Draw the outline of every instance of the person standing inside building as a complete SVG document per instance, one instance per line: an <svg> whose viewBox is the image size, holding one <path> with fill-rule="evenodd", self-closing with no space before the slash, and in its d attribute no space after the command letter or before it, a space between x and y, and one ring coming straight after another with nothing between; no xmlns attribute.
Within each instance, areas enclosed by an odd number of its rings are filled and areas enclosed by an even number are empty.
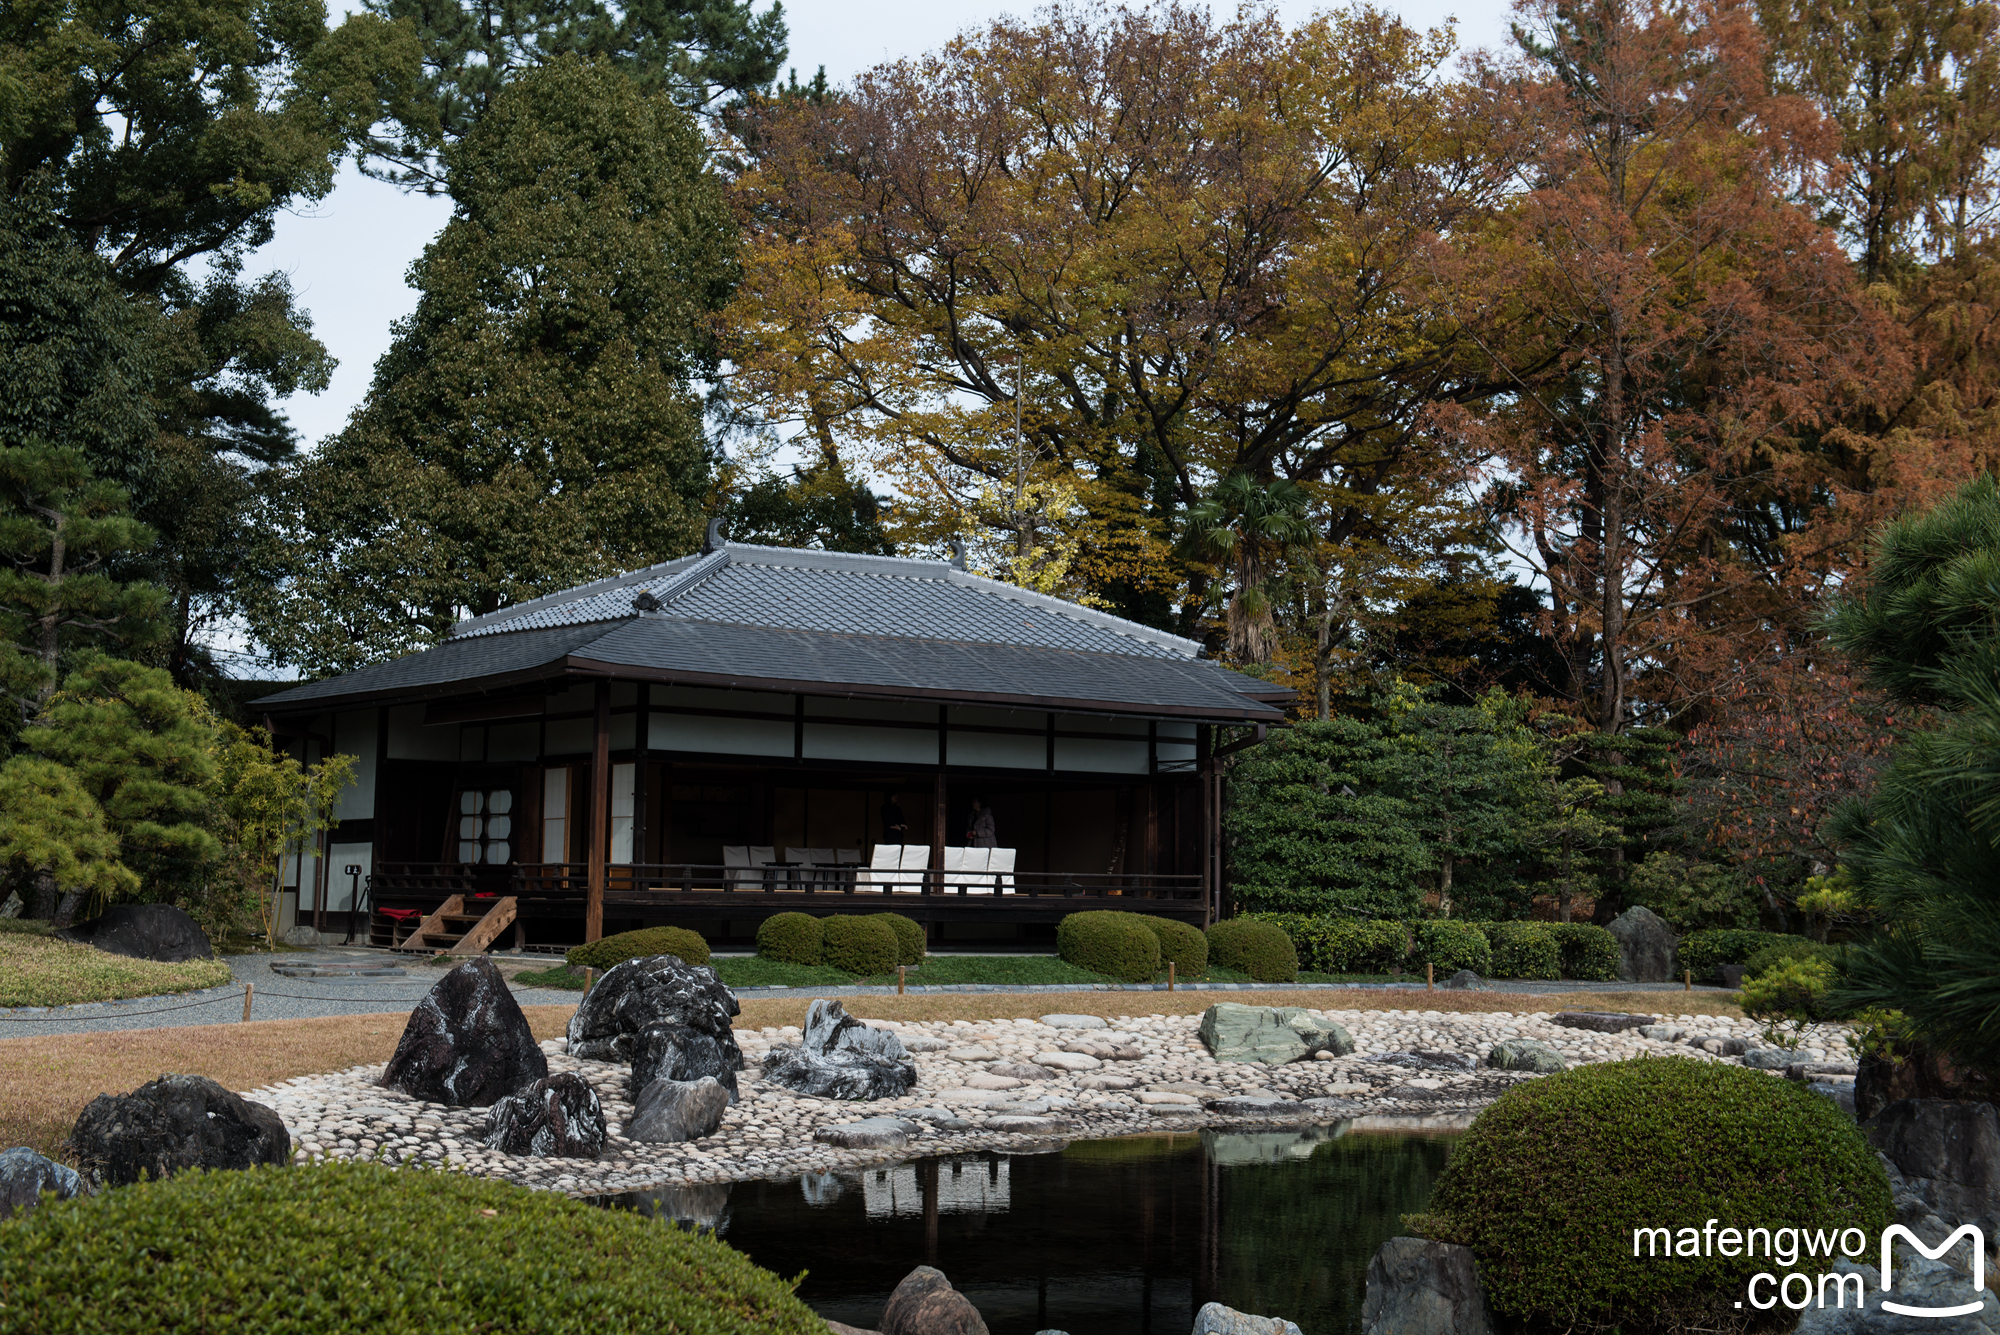
<svg viewBox="0 0 2000 1335"><path fill-rule="evenodd" d="M882 843L899 845L907 842L907 820L897 801L897 794L891 793L885 799L881 808L881 817L883 832Z"/></svg>
<svg viewBox="0 0 2000 1335"><path fill-rule="evenodd" d="M996 846L996 832L994 815L991 809L975 797L972 801L966 842L969 847L991 848Z"/></svg>

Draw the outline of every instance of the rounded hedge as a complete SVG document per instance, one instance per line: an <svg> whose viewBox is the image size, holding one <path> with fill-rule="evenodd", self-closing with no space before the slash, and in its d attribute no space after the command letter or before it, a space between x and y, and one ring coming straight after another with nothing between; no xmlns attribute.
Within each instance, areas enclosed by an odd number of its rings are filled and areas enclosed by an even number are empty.
<svg viewBox="0 0 2000 1335"><path fill-rule="evenodd" d="M74 1335L149 1335L162 1330L253 1330L268 1335L314 1335L337 1330L400 1332L498 1330L554 1335L637 1335L670 1328L691 1335L825 1335L826 1323L793 1295L791 1285L714 1237L674 1228L635 1213L587 1206L561 1195L458 1174L357 1163L187 1173L41 1207L0 1226L0 1326Z"/></svg>
<svg viewBox="0 0 2000 1335"><path fill-rule="evenodd" d="M833 915L821 920L823 946L822 963L864 977L894 972L900 950L896 932L878 915Z"/></svg>
<svg viewBox="0 0 2000 1335"><path fill-rule="evenodd" d="M1551 924L1526 921L1487 923L1483 929L1490 946L1491 977L1502 979L1540 980L1559 980L1562 976L1561 948Z"/></svg>
<svg viewBox="0 0 2000 1335"><path fill-rule="evenodd" d="M1186 979L1200 978L1206 971L1209 953L1207 938L1201 930L1189 924L1152 915L1134 915L1158 938L1162 968L1168 962L1174 964L1177 978Z"/></svg>
<svg viewBox="0 0 2000 1335"><path fill-rule="evenodd" d="M1412 925L1411 961L1418 966L1430 963L1436 976L1442 978L1463 969L1469 969L1482 977L1492 976L1493 962L1491 946L1485 934L1476 924L1456 919L1420 920Z"/></svg>
<svg viewBox="0 0 2000 1335"><path fill-rule="evenodd" d="M868 916L890 928L897 940L898 951L895 963L902 965L916 965L921 963L925 956L925 935L922 926L906 916L890 912L885 912Z"/></svg>
<svg viewBox="0 0 2000 1335"><path fill-rule="evenodd" d="M1891 1217L1887 1175L1852 1120L1832 1101L1798 1084L1733 1065L1666 1057L1585 1066L1515 1087L1477 1117L1437 1181L1427 1213L1404 1220L1419 1235L1472 1248L1495 1311L1571 1329L1616 1325L1626 1331L1733 1328L1745 1313L1734 1309L1753 1273L1785 1269L1771 1255L1634 1257L1635 1229L1702 1230L1710 1219L1732 1228L1861 1229L1871 1246Z"/></svg>
<svg viewBox="0 0 2000 1335"><path fill-rule="evenodd" d="M573 969L589 968L602 971L627 960L663 954L672 955L693 966L704 966L710 963L710 949L700 934L687 929L674 927L655 927L603 937L599 941L571 948L564 958Z"/></svg>
<svg viewBox="0 0 2000 1335"><path fill-rule="evenodd" d="M1216 966L1247 972L1257 982L1295 982L1298 974L1298 954L1288 935L1273 924L1250 918L1236 918L1212 924L1207 931L1209 959Z"/></svg>
<svg viewBox="0 0 2000 1335"><path fill-rule="evenodd" d="M1269 923L1284 931L1293 944L1302 967L1316 972L1333 973L1387 974L1401 965L1407 952L1409 931L1407 924L1393 919L1362 919L1290 913L1253 913L1240 916Z"/></svg>
<svg viewBox="0 0 2000 1335"><path fill-rule="evenodd" d="M802 912L783 912L766 919L758 928L756 935L757 953L760 957L798 965L817 965L822 962L824 947L822 921Z"/></svg>
<svg viewBox="0 0 2000 1335"><path fill-rule="evenodd" d="M1616 981L1622 961L1622 952L1617 938L1606 928L1590 923L1548 923L1560 947L1562 978L1592 981Z"/></svg>
<svg viewBox="0 0 2000 1335"><path fill-rule="evenodd" d="M1743 978L1746 983L1762 977L1786 961L1821 959L1837 965L1844 953L1839 947L1823 945L1803 938L1787 938L1776 941L1753 952L1743 961L1744 969Z"/></svg>
<svg viewBox="0 0 2000 1335"><path fill-rule="evenodd" d="M1161 968L1161 942L1141 915L1109 911L1088 911L1066 915L1057 926L1057 954L1064 962L1125 982L1149 981Z"/></svg>
<svg viewBox="0 0 2000 1335"><path fill-rule="evenodd" d="M1747 929L1708 929L1691 933L1679 943L1677 952L1681 967L1692 971L1697 979L1717 981L1716 969L1725 964L1746 964L1750 957L1767 946L1787 942L1808 943L1805 937Z"/></svg>

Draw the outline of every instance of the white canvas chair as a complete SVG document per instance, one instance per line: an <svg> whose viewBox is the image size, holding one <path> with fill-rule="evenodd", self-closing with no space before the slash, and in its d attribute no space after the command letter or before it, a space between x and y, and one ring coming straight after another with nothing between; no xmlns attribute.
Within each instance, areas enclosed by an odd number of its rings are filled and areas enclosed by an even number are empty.
<svg viewBox="0 0 2000 1335"><path fill-rule="evenodd" d="M974 851L962 847L946 846L943 851L943 861L941 887L946 893L959 893L964 887L963 877L958 874L967 870L965 854Z"/></svg>
<svg viewBox="0 0 2000 1335"><path fill-rule="evenodd" d="M988 850L987 870L995 893L1012 893L1014 882L1011 874L1015 868L1017 850L1013 848L995 848Z"/></svg>
<svg viewBox="0 0 2000 1335"><path fill-rule="evenodd" d="M993 894L993 882L988 872L990 856L993 850L984 846L965 849L965 870L974 875L968 876L968 892L976 894Z"/></svg>
<svg viewBox="0 0 2000 1335"><path fill-rule="evenodd" d="M902 850L901 871L903 888L910 892L920 891L925 883L930 861L931 849L930 845L904 845Z"/></svg>
<svg viewBox="0 0 2000 1335"><path fill-rule="evenodd" d="M859 849L837 849L835 858L836 866L830 874L836 884L845 889L854 885L856 878L856 865L862 861Z"/></svg>
<svg viewBox="0 0 2000 1335"><path fill-rule="evenodd" d="M808 847L787 849L788 859L799 862L802 866L794 869L794 879L802 883L809 883L815 886L832 884L831 864L834 860L833 849L827 848Z"/></svg>
<svg viewBox="0 0 2000 1335"><path fill-rule="evenodd" d="M725 883L732 888L754 888L758 882L757 876L750 870L752 865L748 846L724 846L722 851L725 870Z"/></svg>
<svg viewBox="0 0 2000 1335"><path fill-rule="evenodd" d="M776 849L772 846L750 846L748 850L750 863L755 872L753 883L760 888L768 888L773 884L770 880L771 875L770 864L776 860Z"/></svg>
<svg viewBox="0 0 2000 1335"><path fill-rule="evenodd" d="M903 845L876 844L868 871L869 891L880 892L886 889L892 890L900 885L900 874L898 870L903 850Z"/></svg>

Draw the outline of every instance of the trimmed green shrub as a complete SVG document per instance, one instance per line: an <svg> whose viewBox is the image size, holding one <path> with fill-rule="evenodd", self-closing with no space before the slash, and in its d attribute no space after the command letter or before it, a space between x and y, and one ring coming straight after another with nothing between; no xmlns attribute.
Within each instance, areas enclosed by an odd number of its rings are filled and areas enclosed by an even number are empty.
<svg viewBox="0 0 2000 1335"><path fill-rule="evenodd" d="M1560 944L1551 924L1531 921L1515 921L1484 924L1482 928L1491 947L1491 977L1503 979L1556 980L1562 977Z"/></svg>
<svg viewBox="0 0 2000 1335"><path fill-rule="evenodd" d="M1839 977L1833 961L1821 956L1778 958L1754 980L1747 977L1739 995L1739 1003L1747 1016L1763 1024L1766 1040L1789 1049L1796 1049L1810 1026L1835 1016L1829 998Z"/></svg>
<svg viewBox="0 0 2000 1335"><path fill-rule="evenodd" d="M1138 916L1159 941L1162 967L1170 961L1175 967L1177 979L1194 979L1202 977L1207 968L1209 949L1207 938L1199 928L1174 920L1143 914Z"/></svg>
<svg viewBox="0 0 2000 1335"><path fill-rule="evenodd" d="M5 919L0 917L0 934L10 934L44 936L52 936L53 930L51 923L45 920L23 918Z"/></svg>
<svg viewBox="0 0 2000 1335"><path fill-rule="evenodd" d="M1616 981L1622 960L1622 953L1617 938L1607 929L1595 923L1546 923L1554 935L1560 948L1562 977L1575 980L1594 981Z"/></svg>
<svg viewBox="0 0 2000 1335"><path fill-rule="evenodd" d="M1122 981L1134 982L1150 980L1161 968L1161 940L1150 928L1143 915L1108 911L1088 911L1066 915L1057 926L1057 954L1063 962Z"/></svg>
<svg viewBox="0 0 2000 1335"><path fill-rule="evenodd" d="M921 963L925 955L925 938L922 926L905 916L891 912L886 912L867 916L888 926L894 934L898 942L897 965L916 965Z"/></svg>
<svg viewBox="0 0 2000 1335"><path fill-rule="evenodd" d="M1269 922L1240 917L1212 924L1207 930L1208 958L1216 966L1247 972L1257 982L1296 982L1299 968L1298 954L1287 934Z"/></svg>
<svg viewBox="0 0 2000 1335"><path fill-rule="evenodd" d="M1844 951L1839 947L1825 945L1802 938L1784 938L1762 947L1743 960L1745 984L1763 976L1783 962L1794 960L1825 959L1831 964L1838 962Z"/></svg>
<svg viewBox="0 0 2000 1335"><path fill-rule="evenodd" d="M880 918L886 915L833 915L821 920L823 946L822 963L864 977L892 972L897 965L900 947L896 932Z"/></svg>
<svg viewBox="0 0 2000 1335"><path fill-rule="evenodd" d="M820 920L802 912L784 912L772 916L759 925L756 936L757 952L760 957L797 965L819 965L822 961L824 948L822 924Z"/></svg>
<svg viewBox="0 0 2000 1335"><path fill-rule="evenodd" d="M1403 963L1408 944L1408 925L1400 921L1348 918L1288 913L1248 913L1241 917L1271 924L1284 931L1293 944L1302 967L1313 972L1334 973L1386 974Z"/></svg>
<svg viewBox="0 0 2000 1335"><path fill-rule="evenodd" d="M573 969L591 968L602 971L626 960L664 954L672 955L693 966L706 966L710 960L709 948L703 938L691 930L673 927L654 927L605 937L596 942L570 948L565 959Z"/></svg>
<svg viewBox="0 0 2000 1335"><path fill-rule="evenodd" d="M1404 1225L1421 1236L1470 1247L1496 1312L1572 1330L1617 1326L1627 1332L1735 1328L1747 1282L1759 1270L1783 1270L1769 1255L1634 1257L1636 1228L1700 1231L1711 1218L1734 1228L1860 1229L1871 1242L1892 1217L1885 1171L1851 1119L1832 1101L1794 1083L1741 1067L1669 1057L1590 1065L1514 1087L1477 1118L1438 1179L1427 1214L1407 1218Z"/></svg>
<svg viewBox="0 0 2000 1335"><path fill-rule="evenodd" d="M1678 946L1679 961L1684 969L1692 970L1696 978L1706 981L1718 981L1715 970L1724 964L1746 964L1751 955L1767 946L1788 941L1804 942L1806 938L1785 934L1735 929L1714 929L1691 933Z"/></svg>
<svg viewBox="0 0 2000 1335"><path fill-rule="evenodd" d="M169 1329L252 1330L268 1335L315 1335L334 1330L431 1331L530 1331L552 1335L639 1335L669 1328L692 1335L825 1335L826 1325L778 1278L715 1237L668 1227L635 1212L596 1208L563 1196L453 1172L390 1169L369 1163L183 1173L76 1200L48 1203L7 1223L8 1244L0 1248L0 1324L12 1329L133 1335ZM441 1258L450 1258L450 1281L438 1282Z"/></svg>
<svg viewBox="0 0 2000 1335"><path fill-rule="evenodd" d="M1411 961L1417 968L1429 963L1440 978L1467 968L1482 977L1492 976L1493 961L1490 944L1485 934L1476 924L1457 919L1431 919L1418 921L1412 925Z"/></svg>

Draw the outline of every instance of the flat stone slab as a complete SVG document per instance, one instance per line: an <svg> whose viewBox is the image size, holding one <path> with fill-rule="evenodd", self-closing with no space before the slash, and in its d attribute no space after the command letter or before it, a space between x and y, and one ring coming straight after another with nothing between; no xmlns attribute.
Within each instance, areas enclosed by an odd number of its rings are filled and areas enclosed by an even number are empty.
<svg viewBox="0 0 2000 1335"><path fill-rule="evenodd" d="M1077 1083L1080 1088L1101 1091L1117 1091L1134 1089L1141 1083L1136 1077L1107 1074L1092 1074L1079 1079Z"/></svg>
<svg viewBox="0 0 2000 1335"><path fill-rule="evenodd" d="M1102 1017L1087 1015L1059 1014L1041 1016L1041 1023L1055 1028L1072 1029L1109 1029L1109 1022Z"/></svg>
<svg viewBox="0 0 2000 1335"><path fill-rule="evenodd" d="M1293 1101L1274 1097L1238 1096L1212 1100L1205 1104L1209 1111L1226 1116L1263 1116L1294 1115L1301 1105Z"/></svg>
<svg viewBox="0 0 2000 1335"><path fill-rule="evenodd" d="M1069 1131L1072 1125L1066 1118L1024 1115L1002 1115L989 1118L984 1125L986 1130L1009 1134L1059 1135Z"/></svg>
<svg viewBox="0 0 2000 1335"><path fill-rule="evenodd" d="M978 1063L998 1060L1000 1055L997 1051L981 1046L949 1048L944 1054L947 1059L964 1062Z"/></svg>
<svg viewBox="0 0 2000 1335"><path fill-rule="evenodd" d="M1143 1091L1136 1096L1139 1102L1144 1105L1163 1106L1184 1106L1197 1108L1201 1106L1201 1100L1196 1096L1189 1094L1165 1092Z"/></svg>
<svg viewBox="0 0 2000 1335"><path fill-rule="evenodd" d="M988 1071L977 1071L968 1076L965 1083L966 1088L998 1091L1022 1088L1027 1083L1019 1079L996 1075Z"/></svg>
<svg viewBox="0 0 2000 1335"><path fill-rule="evenodd" d="M814 1140L841 1148L903 1148L909 1144L909 1134L902 1120L891 1118L868 1118L854 1122L822 1127L815 1132Z"/></svg>
<svg viewBox="0 0 2000 1335"><path fill-rule="evenodd" d="M1617 1033L1656 1024L1656 1016L1625 1013L1574 1011L1564 1011L1551 1016L1551 1023L1565 1027L1604 1033Z"/></svg>
<svg viewBox="0 0 2000 1335"><path fill-rule="evenodd" d="M1098 1070L1102 1063L1098 1058L1083 1054L1067 1052L1039 1052L1034 1057L1035 1064L1047 1068L1074 1073Z"/></svg>
<svg viewBox="0 0 2000 1335"><path fill-rule="evenodd" d="M271 972L285 977L303 979L325 978L330 979L393 977L407 977L407 971L401 967L380 965L271 964Z"/></svg>

